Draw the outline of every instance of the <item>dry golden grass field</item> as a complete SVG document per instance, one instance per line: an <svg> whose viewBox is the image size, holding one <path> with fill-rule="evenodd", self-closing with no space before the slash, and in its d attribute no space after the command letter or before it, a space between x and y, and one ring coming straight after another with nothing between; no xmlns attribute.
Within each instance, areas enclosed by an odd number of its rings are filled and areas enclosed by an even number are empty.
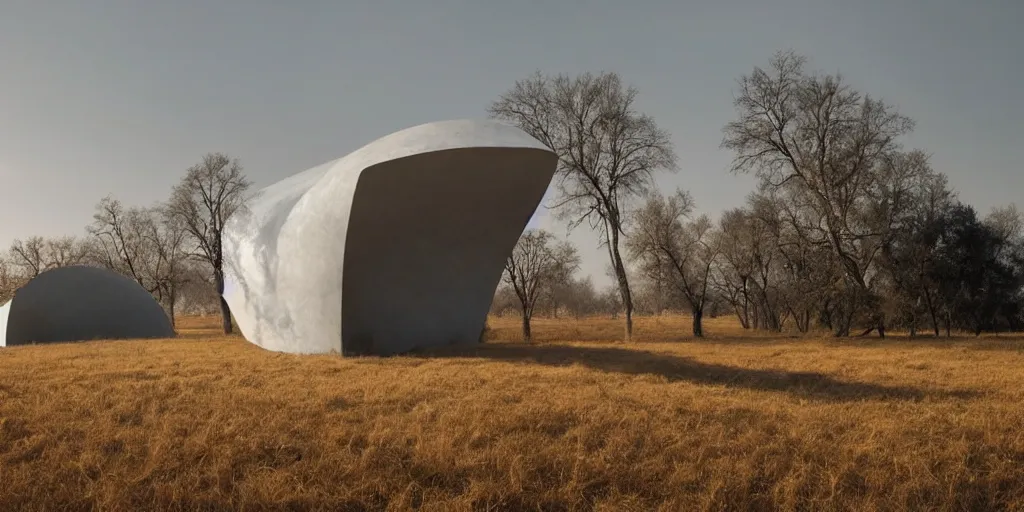
<svg viewBox="0 0 1024 512"><path fill-rule="evenodd" d="M1024 510L1024 338L990 337L946 340L790 338L742 334L728 318L708 321L709 339L693 341L686 317L639 318L636 343L610 342L621 333L618 319L536 320L534 345L505 342L391 358L286 355L265 351L240 339L215 335L216 319L183 319L182 336L173 340L96 342L0 349L0 510L617 510ZM491 320L491 338L514 341L519 323L513 318Z"/></svg>

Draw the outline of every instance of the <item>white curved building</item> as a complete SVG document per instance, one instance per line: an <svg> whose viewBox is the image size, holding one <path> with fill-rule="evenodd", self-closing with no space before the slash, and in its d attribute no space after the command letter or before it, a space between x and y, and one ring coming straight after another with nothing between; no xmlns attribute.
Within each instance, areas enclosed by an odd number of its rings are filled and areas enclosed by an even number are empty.
<svg viewBox="0 0 1024 512"><path fill-rule="evenodd" d="M85 266L71 266L46 271L37 276L16 291L12 299L0 308L0 347L39 343L82 341L97 339L156 338L174 337L175 333L164 310L146 290L133 280L110 270Z"/></svg>
<svg viewBox="0 0 1024 512"><path fill-rule="evenodd" d="M426 346L477 342L505 261L547 190L557 164L556 155L520 129L493 121L458 120L430 123L403 130L377 140L344 157L287 178L259 192L246 211L235 214L226 227L223 241L226 281L224 295L240 329L248 340L269 350L297 353L392 354Z"/></svg>

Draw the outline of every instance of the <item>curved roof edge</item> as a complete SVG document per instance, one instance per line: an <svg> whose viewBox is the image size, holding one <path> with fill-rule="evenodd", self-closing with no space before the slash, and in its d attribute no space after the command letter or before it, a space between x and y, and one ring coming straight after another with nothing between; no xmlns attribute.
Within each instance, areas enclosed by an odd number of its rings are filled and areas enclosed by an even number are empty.
<svg viewBox="0 0 1024 512"><path fill-rule="evenodd" d="M295 189L308 189L324 176L342 166L352 168L357 163L363 163L363 169L383 162L422 153L462 148L483 147L519 147L551 151L548 147L518 127L500 121L471 119L455 119L425 123L400 130L378 138L339 158L334 159L288 176L263 188L258 192L263 199L274 203L283 196L289 199Z"/></svg>
<svg viewBox="0 0 1024 512"><path fill-rule="evenodd" d="M82 264L77 264L48 269L33 277L16 290L9 301L0 308L0 347L7 347L12 308L17 311L17 325L23 325L24 301L18 299L28 297L29 309L38 305L40 297L55 296L67 297L70 292L73 297L88 297L90 293L94 298L98 279L117 287L117 297L134 299L139 306L151 307L146 302L150 302L153 309L141 309L134 311L136 318L146 318L142 315L150 315L154 319L158 318L165 333L162 337L174 337L175 333L172 323L155 297L133 279L116 271L102 267ZM66 279L80 280L83 276L87 278L85 285L74 289L61 288ZM83 341L77 339L69 341Z"/></svg>
<svg viewBox="0 0 1024 512"><path fill-rule="evenodd" d="M425 123L400 130L378 138L341 157L286 177L256 192L246 209L229 220L229 226L240 229L244 223L263 232L264 236L280 229L294 207L310 189L338 172L349 173L359 173L365 169L384 162L420 154L453 149L480 147L506 147L534 149L551 152L548 147L518 127L500 121L473 119L454 119Z"/></svg>

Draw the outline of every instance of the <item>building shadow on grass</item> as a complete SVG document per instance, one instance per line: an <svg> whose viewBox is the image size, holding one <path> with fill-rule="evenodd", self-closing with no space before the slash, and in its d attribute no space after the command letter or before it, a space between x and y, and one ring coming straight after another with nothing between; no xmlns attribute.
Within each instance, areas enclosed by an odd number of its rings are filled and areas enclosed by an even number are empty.
<svg viewBox="0 0 1024 512"><path fill-rule="evenodd" d="M564 345L533 345L508 343L467 347L450 347L417 352L409 355L414 357L449 358L479 358L508 362L537 364L549 366L570 366L576 364L601 371L640 376L647 375L662 377L671 382L689 382L702 385L716 385L762 391L783 392L801 398L821 401L840 402L866 400L960 400L978 397L982 394L973 390L945 390L844 381L822 373L749 368L701 362L688 357L625 348Z"/></svg>

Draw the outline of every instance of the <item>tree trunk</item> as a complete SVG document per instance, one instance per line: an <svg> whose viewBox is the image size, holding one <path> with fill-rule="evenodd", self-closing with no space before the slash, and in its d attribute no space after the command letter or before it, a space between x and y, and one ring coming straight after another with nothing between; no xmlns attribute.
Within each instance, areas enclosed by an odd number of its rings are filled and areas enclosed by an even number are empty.
<svg viewBox="0 0 1024 512"><path fill-rule="evenodd" d="M693 317L692 322L692 327L694 336L699 338L703 337L702 321L703 315L703 308L702 307L698 308L693 308L692 313Z"/></svg>
<svg viewBox="0 0 1024 512"><path fill-rule="evenodd" d="M932 324L936 338L940 337L940 325L938 319L937 312L927 287L923 289L927 307L932 321Z"/></svg>
<svg viewBox="0 0 1024 512"><path fill-rule="evenodd" d="M741 325L742 329L746 330L750 330L750 323L745 314L746 306L735 305L734 308L737 316Z"/></svg>
<svg viewBox="0 0 1024 512"><path fill-rule="evenodd" d="M625 269L620 253L619 246L619 233L616 226L610 226L609 230L610 234L609 249L612 257L612 261L623 302L623 308L625 316L625 341L629 342L632 339L633 327L632 315L633 311L633 303Z"/></svg>
<svg viewBox="0 0 1024 512"><path fill-rule="evenodd" d="M225 286L223 272L218 269L215 273L215 282L219 299L222 318L223 333L227 335L232 334L232 325L230 309L228 304L223 296Z"/></svg>
<svg viewBox="0 0 1024 512"><path fill-rule="evenodd" d="M524 341L529 342L532 340L531 325L531 320L530 316L525 307L522 314L522 332Z"/></svg>
<svg viewBox="0 0 1024 512"><path fill-rule="evenodd" d="M624 341L628 342L632 341L633 325L633 321L632 317L633 309L632 302L631 299L624 309L625 317L625 324Z"/></svg>
<svg viewBox="0 0 1024 512"><path fill-rule="evenodd" d="M852 325L853 313L851 312L848 314L844 312L840 316L838 325L836 324L834 334L835 337L846 337L850 336L850 330Z"/></svg>
<svg viewBox="0 0 1024 512"><path fill-rule="evenodd" d="M770 299L767 293L767 288L759 285L762 305L764 311L766 328L775 332L781 332L781 328L780 315L772 308Z"/></svg>
<svg viewBox="0 0 1024 512"><path fill-rule="evenodd" d="M803 326L803 319L801 314L800 314L794 309L790 306L789 310L794 320L794 322L797 328L798 332L802 333L806 332Z"/></svg>
<svg viewBox="0 0 1024 512"><path fill-rule="evenodd" d="M850 330L851 326L845 321L837 327L834 336L837 337L850 337Z"/></svg>
<svg viewBox="0 0 1024 512"><path fill-rule="evenodd" d="M748 280L745 276L741 278L743 285L742 284L743 306L743 317L742 325L744 329L750 329L750 323L749 319L750 313L750 303L748 291Z"/></svg>
<svg viewBox="0 0 1024 512"><path fill-rule="evenodd" d="M831 330L833 329L833 324L832 320L833 310L831 300L826 300L822 305L819 312L819 317L822 323L826 329Z"/></svg>
<svg viewBox="0 0 1024 512"><path fill-rule="evenodd" d="M172 289L168 295L168 305L169 313L172 329L176 330L175 305L176 307L176 292Z"/></svg>
<svg viewBox="0 0 1024 512"><path fill-rule="evenodd" d="M855 289L853 295L845 297L846 301L841 299L835 311L839 313L835 331L835 337L849 337L851 331L861 298L859 289Z"/></svg>

